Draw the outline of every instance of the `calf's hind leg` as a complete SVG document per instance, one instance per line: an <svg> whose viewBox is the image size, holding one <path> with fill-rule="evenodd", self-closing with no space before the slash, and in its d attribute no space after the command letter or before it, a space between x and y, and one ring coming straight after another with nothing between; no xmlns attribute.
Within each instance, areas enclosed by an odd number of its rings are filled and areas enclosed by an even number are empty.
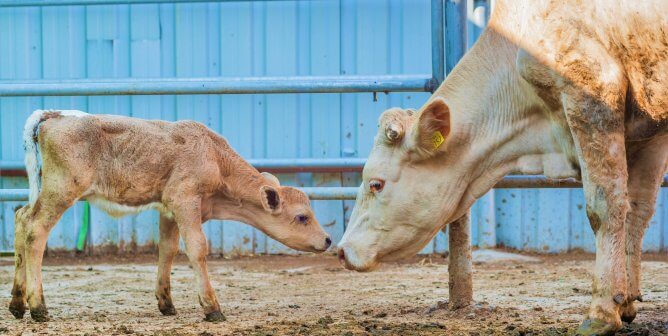
<svg viewBox="0 0 668 336"><path fill-rule="evenodd" d="M640 149L629 154L629 178L628 182L630 207L626 220L626 254L628 278L628 298L621 308L621 320L631 323L636 315L636 310L634 304L635 300L642 300L640 289L642 242L642 238L656 207L656 198L662 181L668 155L668 136L651 141Z"/></svg>
<svg viewBox="0 0 668 336"><path fill-rule="evenodd" d="M174 258L178 252L179 248L179 232L178 227L173 218L168 218L161 214L160 219L160 237L158 249L159 249L158 275L155 294L158 301L158 305L160 312L164 315L176 315L176 310L172 302L170 278L172 265Z"/></svg>
<svg viewBox="0 0 668 336"><path fill-rule="evenodd" d="M26 284L25 261L25 228L26 216L30 211L30 207L26 205L16 210L15 215L15 236L14 240L15 260L15 274L12 292L12 299L9 306L9 310L15 318L20 319L23 317L26 309Z"/></svg>
<svg viewBox="0 0 668 336"><path fill-rule="evenodd" d="M44 322L48 320L48 315L43 295L41 270L43 255L46 244L50 231L60 218L66 209L67 209L75 202L76 198L72 194L56 192L51 191L56 189L46 189L46 185L35 204L30 208L25 225L25 267L27 300L32 319L39 322Z"/></svg>

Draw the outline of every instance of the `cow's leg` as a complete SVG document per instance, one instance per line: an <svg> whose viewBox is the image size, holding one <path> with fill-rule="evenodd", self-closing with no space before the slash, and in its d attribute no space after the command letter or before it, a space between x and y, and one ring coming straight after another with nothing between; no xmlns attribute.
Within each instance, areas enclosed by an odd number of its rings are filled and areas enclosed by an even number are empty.
<svg viewBox="0 0 668 336"><path fill-rule="evenodd" d="M593 281L593 297L588 316L577 332L583 335L602 335L611 334L622 327L618 309L626 301L627 291L627 283L625 253L626 245L625 221L629 205L627 195L627 169L623 117L625 86L607 82L597 87L596 92L601 96L589 96L586 89L577 84L567 85L562 94L562 102L580 161L588 217L596 238L596 258ZM579 75L587 69L578 67ZM592 75L593 80L598 78Z"/></svg>
<svg viewBox="0 0 668 336"><path fill-rule="evenodd" d="M208 253L208 248L207 241L202 229L201 212L201 199L186 199L180 200L178 204L170 205L175 217L180 232L186 247L186 252L192 267L195 272L198 287L199 301L204 310L205 316L205 321L214 322L224 321L226 317L221 313L220 308L215 292L210 283L206 262L206 257Z"/></svg>
<svg viewBox="0 0 668 336"><path fill-rule="evenodd" d="M642 300L640 288L642 241L645 231L655 211L657 194L663 179L668 153L668 138L663 137L644 145L641 149L629 154L629 178L628 182L630 207L626 220L626 251L628 279L628 294L626 302L621 306L621 320L631 323L636 315L636 310L634 304L635 300Z"/></svg>
<svg viewBox="0 0 668 336"><path fill-rule="evenodd" d="M9 306L9 310L15 318L20 319L23 317L26 309L26 284L25 261L25 231L26 215L30 212L30 207L26 205L18 209L15 213L15 236L14 240L15 260L15 274L12 292L12 299Z"/></svg>
<svg viewBox="0 0 668 336"><path fill-rule="evenodd" d="M160 233L159 248L158 275L155 294L158 301L158 305L160 312L164 315L176 315L176 311L172 301L171 294L170 276L173 261L179 249L179 230L176 221L161 214L160 219Z"/></svg>
<svg viewBox="0 0 668 336"><path fill-rule="evenodd" d="M448 267L449 279L449 307L453 310L469 306L472 302L472 266L471 249L470 226L470 216L468 212L466 215L448 225L449 229L449 263Z"/></svg>
<svg viewBox="0 0 668 336"><path fill-rule="evenodd" d="M25 256L26 288L27 300L32 319L39 322L44 322L48 320L48 315L43 295L41 270L43 255L46 244L50 231L60 218L66 209L68 209L75 201L75 197L70 197L64 193L49 191L55 189L43 189L34 206L30 208L30 213L25 223Z"/></svg>

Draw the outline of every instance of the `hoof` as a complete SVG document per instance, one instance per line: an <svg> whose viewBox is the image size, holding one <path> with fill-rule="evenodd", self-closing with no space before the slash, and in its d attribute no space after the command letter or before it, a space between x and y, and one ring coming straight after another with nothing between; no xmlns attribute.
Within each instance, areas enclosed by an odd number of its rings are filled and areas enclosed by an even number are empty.
<svg viewBox="0 0 668 336"><path fill-rule="evenodd" d="M586 319L580 326L577 331L577 335L586 336L599 336L614 335L619 328L614 324L606 322L602 320L596 319Z"/></svg>
<svg viewBox="0 0 668 336"><path fill-rule="evenodd" d="M222 322L227 320L226 319L225 316L219 311L215 311L205 315L204 321L216 323Z"/></svg>
<svg viewBox="0 0 668 336"><path fill-rule="evenodd" d="M13 316L17 319L22 319L25 313L26 309L25 305L21 302L17 304L16 305L14 302L10 303L9 310Z"/></svg>
<svg viewBox="0 0 668 336"><path fill-rule="evenodd" d="M635 313L627 315L626 314L622 314L621 316L621 320L624 322L628 323L632 323L636 316L636 314Z"/></svg>
<svg viewBox="0 0 668 336"><path fill-rule="evenodd" d="M37 322L46 322L49 320L47 308L43 306L32 309L31 308L30 312L32 319Z"/></svg>
<svg viewBox="0 0 668 336"><path fill-rule="evenodd" d="M635 319L637 312L632 302L631 302L621 307L620 316L622 321L628 323L630 323Z"/></svg>
<svg viewBox="0 0 668 336"><path fill-rule="evenodd" d="M173 304L167 304L169 305L159 306L159 309L163 316L173 316L177 314L176 311L175 306L174 308Z"/></svg>

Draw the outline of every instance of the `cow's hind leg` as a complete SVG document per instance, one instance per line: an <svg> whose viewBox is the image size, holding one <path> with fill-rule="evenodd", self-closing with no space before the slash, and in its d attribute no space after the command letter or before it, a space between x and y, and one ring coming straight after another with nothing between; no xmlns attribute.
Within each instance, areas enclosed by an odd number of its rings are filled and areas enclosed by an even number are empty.
<svg viewBox="0 0 668 336"><path fill-rule="evenodd" d="M449 277L449 305L450 309L454 310L465 307L470 306L472 302L472 264L471 249L470 226L470 216L468 213L461 218L449 224L449 248L450 252L448 269Z"/></svg>
<svg viewBox="0 0 668 336"><path fill-rule="evenodd" d="M577 332L582 335L603 335L612 334L622 327L619 310L627 297L626 252L626 241L625 222L629 206L627 192L627 168L624 132L624 103L626 88L622 73L611 60L607 62L587 64L573 62L565 75L580 78L586 78L587 81L566 84L562 89L561 100L568 124L572 134L580 162L586 202L586 211L592 228L596 237L596 258L593 281L593 296L588 316ZM596 68L600 70L601 64L605 64L606 78L600 78Z"/></svg>
<svg viewBox="0 0 668 336"><path fill-rule="evenodd" d="M158 305L160 312L164 315L176 315L176 310L173 304L171 294L170 276L173 261L179 249L179 232L177 224L173 218L168 218L161 214L160 219L160 234L159 249L158 276L155 295L158 301Z"/></svg>
<svg viewBox="0 0 668 336"><path fill-rule="evenodd" d="M15 236L14 240L15 260L15 274L12 292L12 299L9 306L9 310L15 318L20 319L23 317L26 309L26 284L25 261L25 230L26 216L30 211L30 207L26 205L16 210L15 215Z"/></svg>
<svg viewBox="0 0 668 336"><path fill-rule="evenodd" d="M41 270L43 255L46 244L50 231L60 218L66 209L73 205L76 199L72 192L61 192L62 189L49 188L41 190L41 194L32 208L25 225L25 258L26 288L27 300L31 315L34 321L43 322L48 320L48 315L43 295Z"/></svg>
<svg viewBox="0 0 668 336"><path fill-rule="evenodd" d="M628 294L626 302L621 306L621 320L631 323L637 314L634 304L635 300L642 301L640 286L641 268L642 238L656 207L656 198L662 181L668 155L668 137L654 139L641 148L632 152L633 148L629 148L629 178L628 182L630 207L626 220L626 251L628 279Z"/></svg>

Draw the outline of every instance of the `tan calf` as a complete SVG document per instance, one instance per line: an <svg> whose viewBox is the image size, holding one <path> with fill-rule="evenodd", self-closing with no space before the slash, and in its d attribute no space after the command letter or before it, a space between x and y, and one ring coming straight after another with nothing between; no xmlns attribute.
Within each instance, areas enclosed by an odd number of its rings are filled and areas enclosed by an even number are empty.
<svg viewBox="0 0 668 336"><path fill-rule="evenodd" d="M22 318L26 308L26 300L33 320L46 321L48 317L42 291L41 265L48 234L64 212L78 200L87 200L111 214L117 216L154 208L161 212L158 278L156 292L160 311L166 315L175 315L170 293L170 272L173 259L178 250L179 232L185 243L187 255L195 272L200 302L208 321L224 321L214 290L209 281L206 263L207 241L201 225L209 219L228 219L248 223L275 239L294 249L317 252L326 250L332 242L316 220L306 195L297 189L280 185L272 174L260 173L241 158L224 139L199 123L190 121L171 122L151 121L119 116L91 115L78 111L38 111L33 113L26 123L24 141L30 189L30 203L16 212L15 231L16 270L10 310L15 317ZM38 162L38 151L42 153L41 189Z"/></svg>

